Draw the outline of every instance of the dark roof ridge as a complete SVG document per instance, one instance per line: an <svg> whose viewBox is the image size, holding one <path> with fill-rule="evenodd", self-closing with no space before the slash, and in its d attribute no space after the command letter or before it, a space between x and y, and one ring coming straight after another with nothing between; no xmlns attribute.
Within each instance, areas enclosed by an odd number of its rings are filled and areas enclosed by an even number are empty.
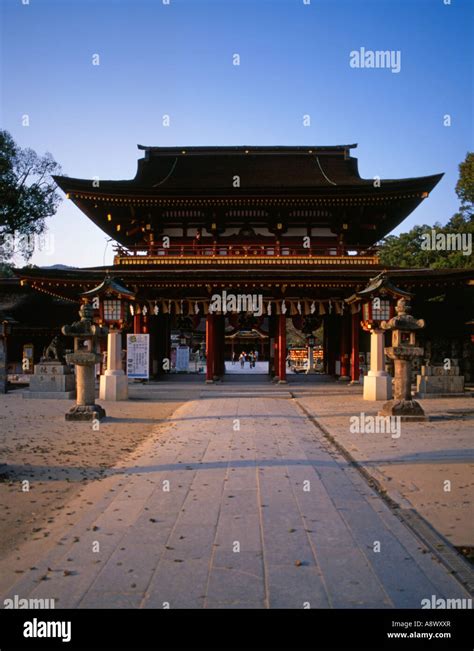
<svg viewBox="0 0 474 651"><path fill-rule="evenodd" d="M297 146L291 145L233 145L205 146L148 146L137 144L138 149L150 153L167 155L204 154L208 153L214 155L223 154L270 154L300 154L326 152L335 152L342 153L349 149L357 148L357 143L352 144L336 145L301 145Z"/></svg>

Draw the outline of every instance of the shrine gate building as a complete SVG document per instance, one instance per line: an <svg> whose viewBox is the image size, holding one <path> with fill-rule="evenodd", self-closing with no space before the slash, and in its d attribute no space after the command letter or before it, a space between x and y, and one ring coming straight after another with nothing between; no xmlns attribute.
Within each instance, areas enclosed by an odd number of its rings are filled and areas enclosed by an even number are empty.
<svg viewBox="0 0 474 651"><path fill-rule="evenodd" d="M391 180L361 179L356 158L351 155L356 145L318 147L143 147L135 179L121 181L85 180L60 176L54 178L67 197L116 243L113 266L78 269L56 269L26 268L17 272L23 284L56 297L79 302L81 295L100 285L107 276L134 294L129 316L129 331L150 334L152 376L163 374L163 360L169 359L172 334L183 337L201 331L204 339L208 382L220 377L225 371L225 349L254 332L262 359L268 359L270 375L283 383L287 376L287 319L303 334L324 326L324 372L359 381L360 313L344 301L384 270L377 255L376 243L398 226L429 194L443 174ZM426 299L449 288L454 292L467 286L473 276L464 270L389 269L390 277L396 285Z"/></svg>

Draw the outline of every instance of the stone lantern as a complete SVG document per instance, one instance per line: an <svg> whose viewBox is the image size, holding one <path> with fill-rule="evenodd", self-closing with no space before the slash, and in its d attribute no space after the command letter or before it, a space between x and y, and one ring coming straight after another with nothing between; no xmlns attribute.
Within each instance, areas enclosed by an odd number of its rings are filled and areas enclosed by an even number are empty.
<svg viewBox="0 0 474 651"><path fill-rule="evenodd" d="M100 420L106 416L105 410L99 405L95 404L95 366L100 360L100 355L94 351L96 339L107 334L107 328L93 324L93 308L88 302L82 304L79 311L80 321L62 327L62 334L74 337L74 352L66 355L67 364L74 364L76 368L76 389L77 393L76 404L64 417L69 421L85 421Z"/></svg>
<svg viewBox="0 0 474 651"><path fill-rule="evenodd" d="M82 294L83 298L90 298L93 302L93 306L99 310L100 324L105 323L108 329L107 346L107 368L100 378L100 384L99 395L101 400L119 401L128 399L128 379L122 368L122 329L127 321L128 313L128 304L135 299L135 293L126 288L117 280L107 276L100 285Z"/></svg>
<svg viewBox="0 0 474 651"><path fill-rule="evenodd" d="M363 393L363 400L389 400L392 396L392 379L385 369L384 346L384 332L381 326L382 322L391 318L395 314L394 306L395 300L403 297L408 298L411 294L402 290L391 283L386 273L382 272L370 281L367 287L357 292L345 301L355 310L360 306L361 312L361 319L360 324L363 330L370 333L370 369L364 378Z"/></svg>
<svg viewBox="0 0 474 651"><path fill-rule="evenodd" d="M397 315L388 321L382 321L381 326L383 331L392 330L392 346L385 348L385 352L395 363L394 399L385 403L378 415L385 416L399 416L402 421L423 421L427 418L420 404L412 398L411 387L411 371L412 359L423 356L423 348L416 346L416 331L425 327L425 322L421 319L417 320L410 314L411 308L409 301L403 297L397 301L396 309Z"/></svg>

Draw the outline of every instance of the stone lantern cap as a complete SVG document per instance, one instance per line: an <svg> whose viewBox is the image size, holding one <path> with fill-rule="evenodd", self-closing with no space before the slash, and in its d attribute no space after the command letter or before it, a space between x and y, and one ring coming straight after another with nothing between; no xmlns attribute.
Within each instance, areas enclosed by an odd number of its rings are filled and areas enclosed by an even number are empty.
<svg viewBox="0 0 474 651"><path fill-rule="evenodd" d="M417 320L410 314L411 310L410 303L404 298L400 298L397 303L396 308L397 315L388 321L382 321L380 325L381 329L386 331L391 329L392 333L392 346L384 349L386 354L390 359L402 359L409 360L423 355L423 348L416 346L416 331L425 327L425 321L422 319Z"/></svg>
<svg viewBox="0 0 474 651"><path fill-rule="evenodd" d="M425 321L422 319L416 319L410 314L411 310L410 302L404 296L398 300L395 308L397 315L388 321L382 321L380 326L382 330L400 330L409 332L418 330L425 327Z"/></svg>
<svg viewBox="0 0 474 651"><path fill-rule="evenodd" d="M77 321L70 325L64 325L62 328L62 333L67 336L72 336L77 338L88 339L104 336L108 334L108 329L97 325L93 324L93 308L88 302L82 304L79 310L80 321Z"/></svg>

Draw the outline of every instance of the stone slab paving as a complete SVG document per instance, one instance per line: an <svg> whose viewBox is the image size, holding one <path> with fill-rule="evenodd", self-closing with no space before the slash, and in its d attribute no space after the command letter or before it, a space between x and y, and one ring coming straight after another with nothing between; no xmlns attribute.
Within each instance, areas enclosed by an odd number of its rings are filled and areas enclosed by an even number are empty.
<svg viewBox="0 0 474 651"><path fill-rule="evenodd" d="M437 530L453 544L459 546L474 546L474 400L470 398L442 398L420 401L430 418L429 422L415 423L401 423L400 437L392 437L391 433L355 433L350 431L350 418L363 413L367 416L375 416L383 403L362 400L361 389L341 386L337 392L321 385L316 394L310 395L295 391L298 401L347 451L358 462L380 483L397 503L414 508Z"/></svg>
<svg viewBox="0 0 474 651"><path fill-rule="evenodd" d="M354 468L347 464L305 415L294 400L265 397L220 397L209 394L209 398L190 401L179 408L165 426L160 425L152 437L103 479L89 484L68 511L77 517L66 516L55 523L46 542L31 541L0 564L0 591L4 600L7 596L55 598L57 607L102 608L106 607L177 608L365 608L418 607L425 597L465 598L469 595L408 528L404 526Z"/></svg>

